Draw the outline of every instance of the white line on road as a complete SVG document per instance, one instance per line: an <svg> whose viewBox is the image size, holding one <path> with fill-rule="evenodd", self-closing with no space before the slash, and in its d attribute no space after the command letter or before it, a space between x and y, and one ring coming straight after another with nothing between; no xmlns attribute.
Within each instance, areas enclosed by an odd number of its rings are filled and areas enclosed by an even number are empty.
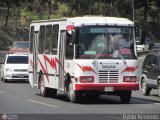
<svg viewBox="0 0 160 120"><path fill-rule="evenodd" d="M147 102L148 101L140 100L136 100L142 102L143 102L147 104L151 104L160 105L160 103Z"/></svg>
<svg viewBox="0 0 160 120"><path fill-rule="evenodd" d="M114 117L111 116L110 118L117 119L118 120L122 120L122 118Z"/></svg>
<svg viewBox="0 0 160 120"><path fill-rule="evenodd" d="M155 103L153 104L160 105L160 103Z"/></svg>
<svg viewBox="0 0 160 120"><path fill-rule="evenodd" d="M60 107L55 105L54 105L41 102L33 100L28 100L31 102L37 103L48 106L53 107Z"/></svg>
<svg viewBox="0 0 160 120"><path fill-rule="evenodd" d="M7 92L1 91L0 92L1 93L5 93Z"/></svg>

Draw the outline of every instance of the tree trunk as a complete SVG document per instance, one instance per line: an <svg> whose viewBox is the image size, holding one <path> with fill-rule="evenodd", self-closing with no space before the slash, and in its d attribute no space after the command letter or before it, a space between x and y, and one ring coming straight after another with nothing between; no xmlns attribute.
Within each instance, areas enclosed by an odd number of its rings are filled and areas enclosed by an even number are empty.
<svg viewBox="0 0 160 120"><path fill-rule="evenodd" d="M8 25L8 22L10 11L11 0L7 0L6 4L7 8L7 12L5 20L5 27L9 26Z"/></svg>
<svg viewBox="0 0 160 120"><path fill-rule="evenodd" d="M142 30L142 35L141 44L144 44L145 43L146 33L146 28L147 20L148 8L148 4L147 0L145 0L144 3L144 24Z"/></svg>
<svg viewBox="0 0 160 120"><path fill-rule="evenodd" d="M48 1L48 19L50 19L51 11L51 1Z"/></svg>

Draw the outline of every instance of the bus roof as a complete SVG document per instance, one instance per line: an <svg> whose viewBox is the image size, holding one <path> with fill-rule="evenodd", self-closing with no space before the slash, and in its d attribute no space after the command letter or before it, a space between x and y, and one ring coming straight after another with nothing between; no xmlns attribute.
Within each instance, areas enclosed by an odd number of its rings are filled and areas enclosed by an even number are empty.
<svg viewBox="0 0 160 120"><path fill-rule="evenodd" d="M131 21L125 18L111 17L101 17L93 16L95 17L91 16L93 17L81 17L69 18L67 19L74 23L75 26L84 25L111 25L126 26L134 26L134 23Z"/></svg>
<svg viewBox="0 0 160 120"><path fill-rule="evenodd" d="M134 26L134 23L130 20L126 18L111 17L95 16L85 16L83 17L64 18L58 19L44 20L40 20L30 22L32 23L40 23L51 22L66 21L68 25L69 24L73 24L75 26L90 25L111 25L126 26Z"/></svg>

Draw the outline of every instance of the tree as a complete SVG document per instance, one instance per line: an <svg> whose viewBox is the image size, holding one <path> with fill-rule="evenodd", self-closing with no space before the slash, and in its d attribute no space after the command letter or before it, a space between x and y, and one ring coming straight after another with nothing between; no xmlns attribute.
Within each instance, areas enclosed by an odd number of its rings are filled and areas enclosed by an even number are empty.
<svg viewBox="0 0 160 120"><path fill-rule="evenodd" d="M8 22L10 14L10 10L12 6L14 6L18 7L20 4L18 3L21 3L21 0L2 0L1 3L2 4L4 4L4 9L5 7L7 11L6 12L5 18L5 22L4 26L7 27L8 26Z"/></svg>

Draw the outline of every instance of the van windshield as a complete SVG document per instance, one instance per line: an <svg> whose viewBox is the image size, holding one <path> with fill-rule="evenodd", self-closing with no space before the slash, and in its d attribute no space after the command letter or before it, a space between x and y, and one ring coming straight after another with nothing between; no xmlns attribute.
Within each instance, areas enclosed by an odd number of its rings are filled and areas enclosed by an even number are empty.
<svg viewBox="0 0 160 120"><path fill-rule="evenodd" d="M7 63L8 64L28 64L28 56L8 56Z"/></svg>

